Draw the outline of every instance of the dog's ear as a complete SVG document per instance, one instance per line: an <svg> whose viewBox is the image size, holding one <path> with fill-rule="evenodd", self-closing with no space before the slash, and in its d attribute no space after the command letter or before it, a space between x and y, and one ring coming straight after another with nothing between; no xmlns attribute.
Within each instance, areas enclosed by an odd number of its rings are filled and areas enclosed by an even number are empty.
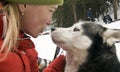
<svg viewBox="0 0 120 72"><path fill-rule="evenodd" d="M119 42L120 42L120 30L114 29L107 29L107 30L103 32L102 36L104 41L105 42L109 45L112 46L114 43Z"/></svg>

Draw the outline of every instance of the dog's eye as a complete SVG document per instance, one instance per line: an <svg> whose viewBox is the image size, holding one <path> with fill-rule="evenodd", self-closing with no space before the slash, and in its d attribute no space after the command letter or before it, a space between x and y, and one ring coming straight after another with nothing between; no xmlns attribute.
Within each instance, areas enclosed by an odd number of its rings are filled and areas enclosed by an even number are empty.
<svg viewBox="0 0 120 72"><path fill-rule="evenodd" d="M80 29L76 28L74 28L73 31L80 31Z"/></svg>

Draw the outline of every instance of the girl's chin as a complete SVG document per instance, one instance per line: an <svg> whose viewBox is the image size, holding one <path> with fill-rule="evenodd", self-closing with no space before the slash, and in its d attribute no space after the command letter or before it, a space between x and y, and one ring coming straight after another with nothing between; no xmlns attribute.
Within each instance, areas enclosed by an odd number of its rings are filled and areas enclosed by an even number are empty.
<svg viewBox="0 0 120 72"><path fill-rule="evenodd" d="M37 38L42 32L41 30L40 32L32 34L31 35L33 38Z"/></svg>

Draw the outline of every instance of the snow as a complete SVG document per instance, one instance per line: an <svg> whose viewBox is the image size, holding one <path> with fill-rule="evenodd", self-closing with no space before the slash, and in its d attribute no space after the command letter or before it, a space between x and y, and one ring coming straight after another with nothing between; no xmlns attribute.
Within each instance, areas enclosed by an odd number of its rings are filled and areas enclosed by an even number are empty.
<svg viewBox="0 0 120 72"><path fill-rule="evenodd" d="M116 48L117 56L120 62L120 43L115 43Z"/></svg>
<svg viewBox="0 0 120 72"><path fill-rule="evenodd" d="M50 34L46 35L42 35L37 38L31 38L33 41L35 45L37 52L38 50L38 55L40 58L47 59L52 61L54 57L55 54L56 46L52 41L52 38L51 40Z"/></svg>
<svg viewBox="0 0 120 72"><path fill-rule="evenodd" d="M109 24L105 24L102 26L112 29L120 29L120 21L115 21L117 22L113 22Z"/></svg>

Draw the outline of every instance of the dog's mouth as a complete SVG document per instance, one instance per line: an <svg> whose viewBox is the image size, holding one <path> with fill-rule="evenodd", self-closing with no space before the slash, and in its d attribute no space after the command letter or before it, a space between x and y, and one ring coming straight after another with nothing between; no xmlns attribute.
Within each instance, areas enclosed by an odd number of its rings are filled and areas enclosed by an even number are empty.
<svg viewBox="0 0 120 72"><path fill-rule="evenodd" d="M52 38L53 42L56 44L63 44L64 42L65 41L59 40Z"/></svg>
<svg viewBox="0 0 120 72"><path fill-rule="evenodd" d="M59 44L60 42L60 44L63 43L62 39L60 37L60 33L59 33L56 31L52 31L51 35L52 39L55 44Z"/></svg>
<svg viewBox="0 0 120 72"><path fill-rule="evenodd" d="M59 35L53 34L50 36L52 37L52 41L58 46L62 48L62 46L63 48L66 43L65 39L64 41L63 38L59 37Z"/></svg>

